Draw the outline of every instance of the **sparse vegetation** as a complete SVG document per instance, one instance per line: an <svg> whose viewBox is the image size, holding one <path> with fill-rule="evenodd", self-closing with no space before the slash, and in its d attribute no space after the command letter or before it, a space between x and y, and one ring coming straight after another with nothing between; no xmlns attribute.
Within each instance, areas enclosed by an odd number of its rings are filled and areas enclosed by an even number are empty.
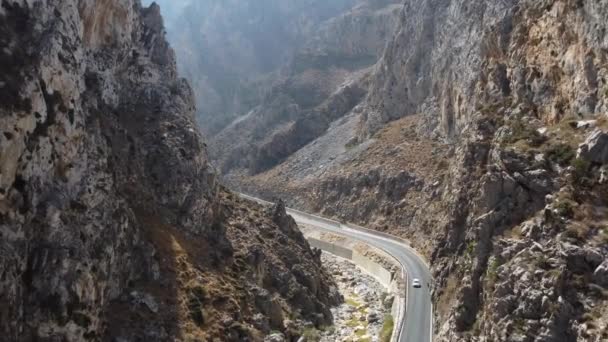
<svg viewBox="0 0 608 342"><path fill-rule="evenodd" d="M385 308L389 309L391 307L392 303L385 303L386 301L387 296L388 298L388 294L387 292L383 292L381 295L380 299L383 304L384 304Z"/></svg>
<svg viewBox="0 0 608 342"><path fill-rule="evenodd" d="M316 342L320 341L321 337L321 335L319 331L315 328L313 327L309 327L311 328L305 328L302 333L302 337L304 337L307 342Z"/></svg>
<svg viewBox="0 0 608 342"><path fill-rule="evenodd" d="M580 158L577 158L572 160L571 165L574 169L574 174L573 172L574 179L573 179L576 184L581 184L587 176L588 175L591 164L590 162L584 159Z"/></svg>
<svg viewBox="0 0 608 342"><path fill-rule="evenodd" d="M442 293L440 293L437 303L437 310L440 317L446 315L449 311L451 307L452 303L456 297L460 283L459 276L454 273L448 277L446 285Z"/></svg>
<svg viewBox="0 0 608 342"><path fill-rule="evenodd" d="M506 144L514 144L524 142L527 146L532 147L539 147L546 141L546 137L542 135L534 128L531 125L525 124L521 118L516 118L511 120L510 120L508 124L511 130L511 135L503 142Z"/></svg>
<svg viewBox="0 0 608 342"><path fill-rule="evenodd" d="M351 306L355 307L355 308L360 306L360 303L358 302L354 299L349 297L345 301L346 304Z"/></svg>
<svg viewBox="0 0 608 342"><path fill-rule="evenodd" d="M562 272L560 269L551 269L553 270L549 270L549 272L548 272L550 276L556 278L556 279L559 278Z"/></svg>
<svg viewBox="0 0 608 342"><path fill-rule="evenodd" d="M348 321L346 322L346 326L353 328L359 326L360 324L360 322L354 317L353 317Z"/></svg>
<svg viewBox="0 0 608 342"><path fill-rule="evenodd" d="M481 333L481 324L479 319L476 319L471 329L472 332L474 336L479 336Z"/></svg>
<svg viewBox="0 0 608 342"><path fill-rule="evenodd" d="M365 328L360 328L355 330L355 334L356 336L361 337L365 336L367 333L367 329Z"/></svg>
<svg viewBox="0 0 608 342"><path fill-rule="evenodd" d="M522 238L522 227L519 225L509 230L505 231L504 236L507 238L518 240L521 240Z"/></svg>
<svg viewBox="0 0 608 342"><path fill-rule="evenodd" d="M582 321L585 322L593 321L601 318L602 316L601 310L595 309L589 312L585 313L582 317Z"/></svg>
<svg viewBox="0 0 608 342"><path fill-rule="evenodd" d="M524 319L520 317L516 317L513 322L513 327L516 332L521 333L524 331L525 324L525 320Z"/></svg>
<svg viewBox="0 0 608 342"><path fill-rule="evenodd" d="M539 254L535 256L535 260L534 262L536 266L537 267L541 269L547 270L551 268L551 264L550 264L546 255L544 254Z"/></svg>
<svg viewBox="0 0 608 342"><path fill-rule="evenodd" d="M604 244L608 244L608 227L603 227L600 234L600 242Z"/></svg>
<svg viewBox="0 0 608 342"><path fill-rule="evenodd" d="M448 169L449 165L449 164L448 160L444 159L442 159L438 162L437 167L437 169L441 170L445 170Z"/></svg>
<svg viewBox="0 0 608 342"><path fill-rule="evenodd" d="M551 146L546 152L546 155L548 160L561 166L566 166L575 158L576 154L572 146L563 143L559 143Z"/></svg>
<svg viewBox="0 0 608 342"><path fill-rule="evenodd" d="M558 215L562 217L568 218L572 218L574 215L574 208L576 205L576 203L569 199L563 198L558 201L558 202L555 207L555 211L556 210Z"/></svg>
<svg viewBox="0 0 608 342"><path fill-rule="evenodd" d="M380 341L383 342L390 342L392 335L394 327L394 319L391 314L384 316L384 321L380 334Z"/></svg>
<svg viewBox="0 0 608 342"><path fill-rule="evenodd" d="M500 264L497 258L493 257L492 257L488 264L486 276L488 287L493 288L498 276L498 268Z"/></svg>
<svg viewBox="0 0 608 342"><path fill-rule="evenodd" d="M345 144L345 148L348 150L352 149L358 146L360 143L358 139L351 139L350 141Z"/></svg>
<svg viewBox="0 0 608 342"><path fill-rule="evenodd" d="M465 252L467 256L472 258L472 257L474 254L477 243L476 241L471 241L467 244Z"/></svg>
<svg viewBox="0 0 608 342"><path fill-rule="evenodd" d="M197 286L189 290L191 291L188 296L188 310L190 314L190 318L199 326L205 325L205 316L203 313L203 304L205 301L206 294L205 289L201 286Z"/></svg>
<svg viewBox="0 0 608 342"><path fill-rule="evenodd" d="M579 241L585 241L589 233L590 227L580 222L575 222L571 224L566 228L566 235L567 237L575 239Z"/></svg>
<svg viewBox="0 0 608 342"><path fill-rule="evenodd" d="M597 126L604 129L608 129L608 115L601 115L597 120ZM607 91L608 93L608 89L607 87ZM608 95L607 96L608 98Z"/></svg>

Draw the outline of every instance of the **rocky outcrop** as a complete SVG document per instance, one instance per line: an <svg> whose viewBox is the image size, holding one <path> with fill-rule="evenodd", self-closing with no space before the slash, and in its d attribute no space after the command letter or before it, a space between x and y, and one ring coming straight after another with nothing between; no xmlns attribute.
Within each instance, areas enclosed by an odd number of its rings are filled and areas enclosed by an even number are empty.
<svg viewBox="0 0 608 342"><path fill-rule="evenodd" d="M177 77L174 54L166 41L158 5L142 8L139 1L123 0L98 1L74 0L66 1L3 1L0 7L0 247L0 333L5 341L60 340L65 341L134 340L161 341L223 338L230 341L262 340L268 329L254 325L257 313L267 317L271 329L286 330L286 316L320 325L332 320L328 305L339 301L333 284L303 238L279 206L273 213L234 197L220 186L209 164L204 142L195 123L193 94L186 81Z"/></svg>
<svg viewBox="0 0 608 342"><path fill-rule="evenodd" d="M254 174L265 171L280 163L310 142L323 135L332 123L348 114L365 98L369 68L379 59L386 41L393 33L401 7L393 1L374 2L361 0L353 8L324 22L317 30L312 30L300 48L295 51L278 76L273 78L271 85L249 113L232 122L210 140L210 154L224 175L242 171ZM242 137L235 141L234 136Z"/></svg>
<svg viewBox="0 0 608 342"><path fill-rule="evenodd" d="M253 174L262 172L269 169L278 164L323 133L329 128L331 122L347 114L364 97L364 91L358 79L356 83L343 85L323 103L312 109L302 109L299 105L292 102L291 98L280 95L267 107L262 106L242 120L234 123L215 137L211 144L211 153L218 158L217 163L222 172L227 173L235 169L244 169ZM234 135L242 137L237 141L233 140Z"/></svg>
<svg viewBox="0 0 608 342"><path fill-rule="evenodd" d="M342 13L355 5L360 0L335 0L331 1L315 0L304 3L295 0L245 1L183 0L179 4L162 0L160 5L169 15L169 38L177 52L180 71L190 79L197 97L199 121L204 132L211 137L236 119L260 104L266 91L270 89L277 73L295 54L298 49L302 48L322 23ZM181 11L174 11L181 6Z"/></svg>
<svg viewBox="0 0 608 342"><path fill-rule="evenodd" d="M334 122L329 130L265 173L240 180L254 192L290 197L293 205L353 221L407 238L429 257L435 277L434 297L437 319L437 338L441 341L600 341L606 339L608 309L603 281L608 212L605 157L606 108L606 33L607 3L600 1L430 1L406 1L397 32L369 77L369 88L365 99L343 119Z"/></svg>
<svg viewBox="0 0 608 342"><path fill-rule="evenodd" d="M401 28L389 46L374 75L360 134L366 136L374 134L390 120L420 112L425 118L419 128L420 134L451 141L455 146L441 198L442 205L427 213L417 212L411 222L421 223L430 215L439 217L437 237L431 258L437 282L435 293L439 322L445 322L439 330L440 340L533 340L552 341L603 340L607 323L599 318L606 310L604 295L592 283L593 274L607 253L604 247L606 235L602 225L608 203L602 199L606 190L601 181L602 136L605 125L596 132L576 123L582 118L606 120L605 84L606 34L602 28L607 16L605 4L589 1L554 1L542 2L520 1L493 3L425 1L421 3L406 2ZM578 143L582 141L580 158L576 158Z"/></svg>
<svg viewBox="0 0 608 342"><path fill-rule="evenodd" d="M604 261L600 266L598 266L593 275L594 277L594 281L599 285L604 287L608 287L608 262Z"/></svg>
<svg viewBox="0 0 608 342"><path fill-rule="evenodd" d="M428 212L416 212L411 220L420 229L438 234L431 258L437 283L434 294L439 322L444 322L438 331L440 340L556 341L599 340L604 338L606 322L598 318L607 310L602 292L595 289L592 279L594 271L606 255L604 229L593 230L606 214L595 215L595 209L605 213L608 203L601 199L606 190L600 183L601 133L576 124L581 117L605 121L605 79L606 38L595 18L608 16L594 1L573 3L565 1L535 2L467 3L427 1L420 3L407 3L402 27L389 46L374 75L360 134L364 136L378 131L386 121L419 112L425 117L419 128L419 134L450 140L455 147L449 162L448 177L442 186L440 206L430 204ZM580 141L587 141L581 148L581 158L576 158L576 149ZM406 234L419 244L425 245L415 234ZM434 222L441 231L426 226L425 222ZM427 217L440 217L437 222ZM584 154L593 146L594 152Z"/></svg>
<svg viewBox="0 0 608 342"><path fill-rule="evenodd" d="M373 217L375 213L383 213L385 217L390 216L391 212L410 191L422 191L424 183L417 179L415 175L402 171L395 175L385 173L377 167L364 173L350 174L346 177L323 179L319 185L315 187L316 192L314 196L318 198L316 211L322 210L324 214L343 218L358 222L364 222ZM399 219L408 220L412 215L403 215ZM332 203L333 207L325 206L326 202Z"/></svg>
<svg viewBox="0 0 608 342"><path fill-rule="evenodd" d="M579 146L578 155L579 158L582 158L591 162L602 164L608 164L608 134L603 132L598 129L591 134L584 143Z"/></svg>
<svg viewBox="0 0 608 342"><path fill-rule="evenodd" d="M366 124L362 133L371 134L387 122L403 116L421 112L433 113L429 120L430 129L438 128L444 135L455 136L467 125L476 109L503 97L512 97L516 103L533 103L534 115L547 122L556 122L567 116L587 117L607 111L605 54L606 4L602 2L543 1L512 1L489 3L482 1L466 2L445 2L431 0L420 2L407 1L399 32L390 43L373 79L369 99L370 109L365 118Z"/></svg>

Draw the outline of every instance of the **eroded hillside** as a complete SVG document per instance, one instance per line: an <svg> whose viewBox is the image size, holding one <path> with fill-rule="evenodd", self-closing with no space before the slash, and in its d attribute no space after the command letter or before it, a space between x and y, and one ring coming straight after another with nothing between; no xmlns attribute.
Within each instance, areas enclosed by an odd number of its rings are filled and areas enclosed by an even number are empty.
<svg viewBox="0 0 608 342"><path fill-rule="evenodd" d="M281 67L302 48L323 23L354 6L360 0L265 0L261 1L245 0L218 1L214 0L182 0L178 3L161 0L159 4L169 17L169 36L177 52L180 70L191 82L197 98L197 114L204 133L210 136L216 134L234 119L246 114L260 103L280 72Z"/></svg>
<svg viewBox="0 0 608 342"><path fill-rule="evenodd" d="M402 6L396 1L376 1L360 0L347 11L328 20L307 36L303 47L295 51L293 56L283 68L281 73L273 78L269 88L256 106L222 130L210 140L210 153L217 167L228 177L242 173L255 174L272 168L310 142L324 134L332 122L345 116L364 99L367 91L371 68L381 56L388 40L395 31Z"/></svg>
<svg viewBox="0 0 608 342"><path fill-rule="evenodd" d="M602 341L608 338L607 306L608 234L608 129L607 34L608 4L604 1L498 1L406 1L396 34L363 86L364 100L338 118L332 118L327 130L271 168L229 175L230 183L237 189L269 198L277 196L289 199L289 205L362 224L407 238L429 257L436 280L434 291L438 339L445 341Z"/></svg>

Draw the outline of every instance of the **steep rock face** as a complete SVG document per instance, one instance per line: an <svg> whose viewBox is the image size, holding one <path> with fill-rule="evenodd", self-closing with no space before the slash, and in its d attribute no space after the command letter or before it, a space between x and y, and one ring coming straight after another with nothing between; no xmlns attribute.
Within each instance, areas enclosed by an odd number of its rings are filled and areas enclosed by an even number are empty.
<svg viewBox="0 0 608 342"><path fill-rule="evenodd" d="M608 307L604 283L608 213L605 150L607 103L606 65L608 4L601 1L466 1L406 1L400 27L371 76L368 97L346 117L277 166L255 177L242 177L238 184L250 192L292 198L290 205L361 223L410 239L430 259L436 280L434 291L438 340L448 341L604 341L608 336Z"/></svg>
<svg viewBox="0 0 608 342"><path fill-rule="evenodd" d="M274 80L271 88L265 95L261 103L245 116L234 121L212 139L210 153L224 174L243 171L255 174L270 169L324 133L332 123L348 114L365 98L370 67L378 60L386 42L395 29L401 6L392 1L361 1L349 11L326 22L318 31L311 35L310 41L296 53L280 76ZM242 137L236 142L234 136Z"/></svg>
<svg viewBox="0 0 608 342"><path fill-rule="evenodd" d="M176 5L173 1L160 1L161 8L169 14L169 38L177 52L180 71L190 79L197 97L199 121L204 132L209 135L214 135L236 118L247 113L251 109L260 103L273 75L305 44L321 23L342 13L356 4L358 0L334 0L330 1L312 0L303 1L287 0L241 1L189 0ZM175 8L184 8L174 14Z"/></svg>
<svg viewBox="0 0 608 342"><path fill-rule="evenodd" d="M276 165L293 153L322 134L329 126L331 122L345 115L363 99L365 92L364 87L360 84L363 80L358 78L355 82L343 85L324 102L314 109L302 109L289 95L281 94L271 100L268 106L263 105L244 118L232 124L214 138L211 144L211 153L218 159L217 164L225 174L235 169L244 169L255 174L266 170ZM313 87L309 84L304 84L302 88L312 91ZM302 89L294 89L293 93L300 97ZM242 138L235 141L233 136L238 136Z"/></svg>
<svg viewBox="0 0 608 342"><path fill-rule="evenodd" d="M606 5L602 2L547 1L459 2L425 1L420 2L406 2L399 32L389 45L382 61L378 67L370 92L370 110L366 115L364 133L374 133L384 122L418 112L433 113L431 129L439 126L441 133L451 136L458 134L470 120L471 112L496 98L511 97L517 102L533 105L536 116L548 122L555 122L568 115L588 116L607 111L605 99L607 87L605 61L606 35Z"/></svg>
<svg viewBox="0 0 608 342"><path fill-rule="evenodd" d="M576 159L577 143L595 141L602 134L593 132L575 120L596 119L604 126L606 111L606 3L590 1L518 1L494 3L425 1L421 3L406 2L402 24L374 74L360 133L364 135L373 134L389 120L420 112L424 119L419 128L420 134L450 138L455 143L439 206L427 205L429 211L417 211L411 221L426 231L434 230L424 226L430 216L439 217L437 241L431 259L437 279L436 299L439 321L445 322L438 335L445 340L535 340L550 341L599 340L605 337L606 321L597 318L607 310L604 295L593 287L592 274L608 253L605 248L606 190L601 181L601 147ZM577 256L588 252L596 257ZM456 289L455 281L465 285Z"/></svg>
<svg viewBox="0 0 608 342"><path fill-rule="evenodd" d="M324 325L332 318L327 305L338 301L329 279L305 241L295 232L294 223L281 216L281 207L273 213L234 198L219 186L209 165L204 143L195 123L193 94L187 82L177 77L174 55L165 40L159 6L142 8L138 1L125 0L75 1L3 1L0 7L0 130L0 334L8 341L53 340L86 341L144 338L153 341L224 338L231 341L258 340L272 328L296 336L299 332L282 320L288 316ZM254 325L256 315L270 320L268 325ZM259 242L254 249L251 235Z"/></svg>

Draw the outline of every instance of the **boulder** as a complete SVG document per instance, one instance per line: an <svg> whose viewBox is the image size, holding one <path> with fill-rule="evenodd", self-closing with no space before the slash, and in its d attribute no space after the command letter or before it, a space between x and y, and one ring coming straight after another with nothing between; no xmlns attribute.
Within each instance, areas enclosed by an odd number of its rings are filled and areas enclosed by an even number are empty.
<svg viewBox="0 0 608 342"><path fill-rule="evenodd" d="M608 134L603 132L599 129L595 129L591 134L579 147L577 157L582 158L595 163L604 164L608 164Z"/></svg>
<svg viewBox="0 0 608 342"><path fill-rule="evenodd" d="M260 313L254 315L253 320L253 326L257 329L263 332L268 333L270 330L270 326L269 321L267 317Z"/></svg>
<svg viewBox="0 0 608 342"><path fill-rule="evenodd" d="M285 338L283 334L281 333L274 333L264 338L264 342L285 342Z"/></svg>
<svg viewBox="0 0 608 342"><path fill-rule="evenodd" d="M601 286L605 288L608 288L608 259L606 259L606 260L596 268L593 274L593 280L596 284Z"/></svg>
<svg viewBox="0 0 608 342"><path fill-rule="evenodd" d="M595 249L591 249L581 248L577 246L571 245L565 245L564 251L566 256L566 260L568 269L576 274L582 274L587 272L591 272L602 263L603 259L601 253Z"/></svg>
<svg viewBox="0 0 608 342"><path fill-rule="evenodd" d="M380 321L380 318L377 312L371 312L369 313L368 313L366 318L367 322L371 324L376 323Z"/></svg>

